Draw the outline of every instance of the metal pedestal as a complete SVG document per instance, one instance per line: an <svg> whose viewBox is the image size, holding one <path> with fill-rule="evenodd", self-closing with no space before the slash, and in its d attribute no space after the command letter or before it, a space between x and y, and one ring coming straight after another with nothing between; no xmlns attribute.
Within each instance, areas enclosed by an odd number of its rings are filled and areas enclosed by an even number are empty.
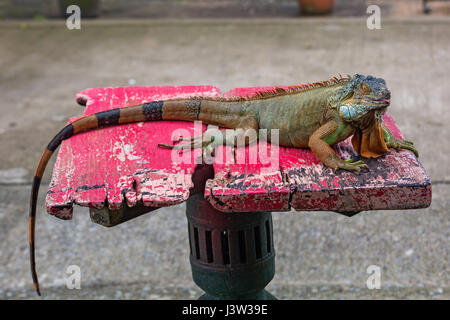
<svg viewBox="0 0 450 320"><path fill-rule="evenodd" d="M186 212L188 221L188 226L190 250L190 257L193 279L196 284L206 292L200 299L276 299L263 288L273 279L275 271L275 255L273 243L272 218L270 212L223 213L215 209L203 197L202 193L193 194L188 200Z"/></svg>

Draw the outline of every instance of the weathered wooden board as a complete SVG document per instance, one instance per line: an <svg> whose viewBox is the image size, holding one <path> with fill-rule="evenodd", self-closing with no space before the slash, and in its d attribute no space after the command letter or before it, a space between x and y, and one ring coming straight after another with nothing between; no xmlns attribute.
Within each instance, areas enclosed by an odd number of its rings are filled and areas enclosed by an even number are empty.
<svg viewBox="0 0 450 320"><path fill-rule="evenodd" d="M188 197L192 185L191 176L196 165L193 159L190 164L172 162L170 150L158 148L157 142L171 143L171 133L182 127L194 135L194 124L189 122L146 122L111 127L79 134L63 142L58 154L46 200L47 211L61 218L71 219L73 204L98 208L108 205L110 209L117 209L126 202L130 207L141 201L144 205L153 207L168 206L185 201ZM133 87L88 89L77 94L77 101L86 106L84 115L115 108L151 101L178 97L201 96L219 96L220 90L212 86L183 86L179 87Z"/></svg>
<svg viewBox="0 0 450 320"><path fill-rule="evenodd" d="M218 147L214 165L215 177L206 183L205 196L217 209L226 212L261 211L287 211L293 208L297 210L331 210L351 214L356 211L379 209L403 209L427 207L431 201L431 184L423 168L413 154L407 150L395 151L375 160L366 160L371 170L354 173L344 171L336 172L323 166L310 150L283 148L261 141L257 144L236 150L230 147ZM156 147L159 142L171 143L172 134L181 128L194 135L194 124L187 122L147 122L112 127L81 134L63 142L59 151L46 201L47 211L61 218L71 219L73 204L98 208L107 206L111 209L117 209L124 205L132 207L141 201L144 205L153 207L168 206L187 200L192 184L191 177L196 164L194 160L199 157L199 150L190 153L191 163L175 163L171 157L171 151ZM220 90L211 86L184 86L180 87L135 87L88 89L77 94L77 101L86 106L85 114L151 101L178 97L201 96L220 96ZM335 147L337 153L345 158L355 154L349 139ZM227 96L247 96L267 87L233 89L223 95ZM385 121L397 137L402 137L391 117L386 114ZM250 156L262 151L255 161L248 161ZM270 161L271 151L279 155L276 161Z"/></svg>

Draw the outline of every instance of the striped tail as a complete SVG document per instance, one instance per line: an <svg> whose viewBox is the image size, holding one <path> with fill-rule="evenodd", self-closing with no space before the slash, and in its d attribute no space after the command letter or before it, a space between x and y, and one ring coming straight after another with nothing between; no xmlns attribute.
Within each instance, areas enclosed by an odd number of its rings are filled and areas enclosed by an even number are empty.
<svg viewBox="0 0 450 320"><path fill-rule="evenodd" d="M64 127L50 142L41 157L35 172L33 181L30 201L29 222L30 267L35 290L39 296L40 294L39 284L35 264L35 233L36 211L37 202L40 183L49 160L62 141L71 137L76 134L108 126L137 122L148 121L156 121L163 120L163 112L168 111L172 120L195 120L198 118L200 106L199 100L191 99L181 99L179 100L156 101L139 105L109 110L89 115L78 119ZM193 110L196 104L199 110ZM175 114L178 119L173 118Z"/></svg>

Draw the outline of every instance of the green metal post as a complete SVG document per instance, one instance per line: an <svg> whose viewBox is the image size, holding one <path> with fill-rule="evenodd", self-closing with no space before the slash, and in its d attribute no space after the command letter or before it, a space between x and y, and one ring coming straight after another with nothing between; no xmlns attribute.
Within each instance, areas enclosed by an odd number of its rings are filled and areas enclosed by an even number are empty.
<svg viewBox="0 0 450 320"><path fill-rule="evenodd" d="M191 196L187 202L187 213L190 249L190 257L193 279L196 284L206 292L200 299L228 299L232 300L243 299L262 300L276 298L264 289L273 278L275 271L275 255L273 243L272 220L270 212L223 213L213 208L209 202L205 200L202 193L198 193Z"/></svg>

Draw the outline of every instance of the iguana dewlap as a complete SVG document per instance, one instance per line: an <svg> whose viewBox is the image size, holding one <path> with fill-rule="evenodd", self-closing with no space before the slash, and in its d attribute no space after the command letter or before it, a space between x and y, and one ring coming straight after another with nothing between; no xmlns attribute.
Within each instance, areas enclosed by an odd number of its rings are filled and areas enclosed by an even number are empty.
<svg viewBox="0 0 450 320"><path fill-rule="evenodd" d="M258 93L253 97L221 98L197 97L193 98L156 101L128 107L113 109L85 116L74 121L63 128L52 140L44 151L35 172L30 202L29 224L30 258L31 268L35 289L39 294L39 286L35 266L34 240L35 236L35 220L38 191L45 168L52 154L62 142L76 134L103 127L143 121L161 121L165 120L196 121L225 128L236 129L233 142L244 141L248 144L253 143L258 137L249 133L267 128L269 142L271 129L279 129L279 144L286 147L303 148L310 148L323 164L334 169L359 170L368 166L362 161L345 160L338 157L331 146L353 135L352 142L355 149L362 157L375 158L388 152L388 147L409 149L417 155L417 151L410 141L396 139L390 131L382 122L382 116L390 103L390 93L383 79L357 74L353 76L334 78L324 81L303 85L291 86L286 89L278 88ZM201 136L189 140L186 144L169 145L161 144L159 146L179 149L188 146L195 148L211 149L218 141L203 141Z"/></svg>

